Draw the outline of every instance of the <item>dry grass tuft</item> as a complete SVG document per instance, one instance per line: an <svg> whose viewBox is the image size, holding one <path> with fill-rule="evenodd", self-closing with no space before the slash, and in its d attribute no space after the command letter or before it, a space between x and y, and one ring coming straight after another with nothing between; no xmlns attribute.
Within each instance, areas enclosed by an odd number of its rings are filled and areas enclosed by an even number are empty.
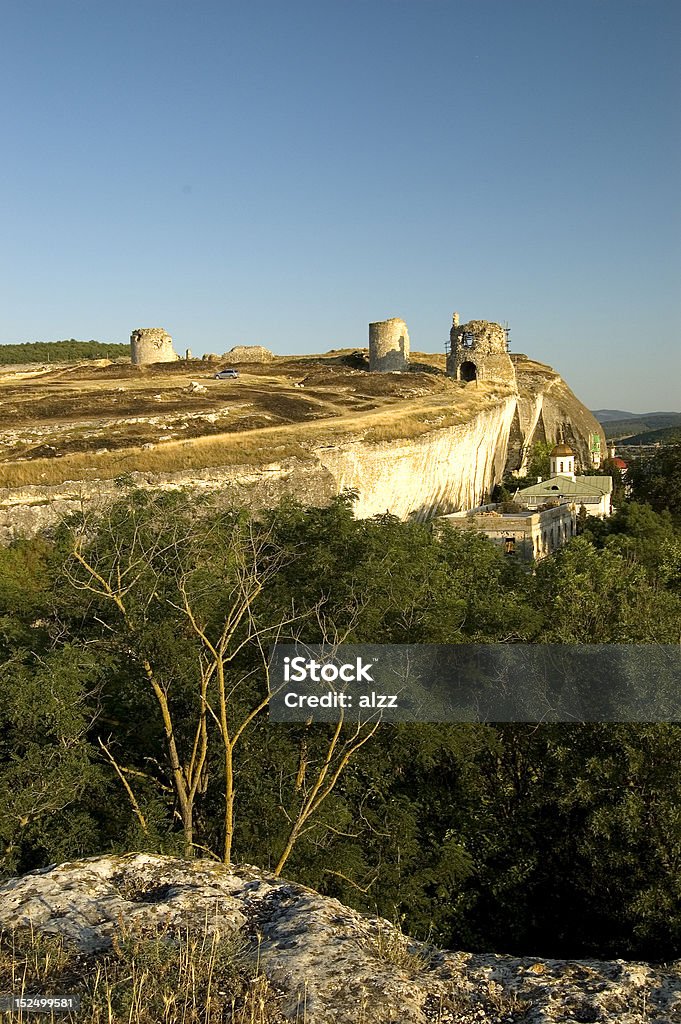
<svg viewBox="0 0 681 1024"><path fill-rule="evenodd" d="M428 969L432 964L437 951L427 943L416 942L402 931L403 918L397 918L392 925L380 917L376 921L376 930L368 942L367 947L368 952L380 960L408 973L417 973Z"/></svg>
<svg viewBox="0 0 681 1024"><path fill-rule="evenodd" d="M279 997L260 968L258 950L240 936L219 938L214 934L161 933L152 935L124 926L114 940L109 952L85 955L66 948L61 937L39 935L28 929L0 935L0 991L17 995L78 995L82 1003L77 1013L41 1014L40 1020L79 1024L242 1024L283 1024ZM1 1023L34 1020L34 1015L21 1012L0 1013Z"/></svg>

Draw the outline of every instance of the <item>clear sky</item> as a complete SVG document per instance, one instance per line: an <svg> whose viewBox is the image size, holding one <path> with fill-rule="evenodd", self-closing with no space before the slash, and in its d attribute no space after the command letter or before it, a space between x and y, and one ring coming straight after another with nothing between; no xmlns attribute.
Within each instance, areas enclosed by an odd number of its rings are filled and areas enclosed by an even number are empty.
<svg viewBox="0 0 681 1024"><path fill-rule="evenodd" d="M587 405L639 411L680 408L681 150L680 1L674 0L118 0L5 0L0 7L0 103L2 107L0 343L71 337L125 342L135 326L164 326L179 350L223 352L235 344L264 344L280 354L367 345L368 321L401 315L408 323L413 349L443 351L454 309L465 319L509 321L512 347L555 366Z"/></svg>

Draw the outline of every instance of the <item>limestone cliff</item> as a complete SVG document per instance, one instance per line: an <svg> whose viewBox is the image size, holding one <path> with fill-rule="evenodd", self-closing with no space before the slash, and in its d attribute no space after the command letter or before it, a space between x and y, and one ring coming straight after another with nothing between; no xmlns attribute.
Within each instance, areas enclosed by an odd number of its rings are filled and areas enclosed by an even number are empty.
<svg viewBox="0 0 681 1024"><path fill-rule="evenodd" d="M154 963L162 963L158 942L172 955L172 945L180 943L197 958L204 947L237 949L251 979L270 987L278 1003L265 1020L333 1024L574 1024L578 1021L619 1021L623 1024L670 1024L681 1019L681 965L652 966L641 963L557 960L445 951L409 938L385 920L362 915L307 888L248 866L227 867L210 860L187 861L145 854L93 858L42 869L0 885L0 931L29 930L33 936L62 936L65 948L79 958L75 975L67 956L60 954L66 980L58 989L80 995L84 1010L96 1003L96 990L107 970L107 953L130 945L130 936L157 937ZM227 982L216 970L212 990L199 992L203 1005L222 996ZM31 994L30 966L18 971ZM265 1017L228 1016L219 1019L259 1021Z"/></svg>
<svg viewBox="0 0 681 1024"><path fill-rule="evenodd" d="M602 450L605 451L605 436L601 425L590 412L576 397L562 378L549 366L533 361L522 355L514 355L513 360L515 368L518 388L517 408L510 433L508 455L508 468L515 470L524 468L532 445L537 442L553 442L562 439L576 450L582 470L590 467L590 442L592 435L597 434L601 440Z"/></svg>
<svg viewBox="0 0 681 1024"><path fill-rule="evenodd" d="M266 429L242 435L249 441L249 458L239 462L239 435L225 435L224 463L170 471L129 472L129 483L137 487L219 491L225 504L236 503L259 507L273 504L286 494L309 504L324 503L347 487L357 491L356 515L366 517L387 511L397 516L425 518L437 512L449 512L479 504L502 477L505 469L522 470L534 442L564 439L576 448L582 467L589 466L590 437L596 432L604 440L601 427L551 367L515 356L517 388L501 384L443 385L443 391L405 402L398 402L371 415L293 424L274 435ZM34 534L80 506L108 502L123 494L115 480L91 476L87 479L68 479L61 483L0 488L0 543L20 534ZM188 447L177 445L177 465L182 465ZM172 447L163 448L165 463L172 465ZM399 376L417 381L418 374ZM273 445L283 439L291 445ZM284 457L275 457L282 448Z"/></svg>
<svg viewBox="0 0 681 1024"><path fill-rule="evenodd" d="M333 479L335 491L350 488L358 492L355 514L364 517L387 511L401 518L414 514L420 519L443 509L451 510L474 506L503 475L510 429L516 406L514 395L500 400L462 424L433 430L415 438L370 444L354 441L328 448L319 453L320 462Z"/></svg>

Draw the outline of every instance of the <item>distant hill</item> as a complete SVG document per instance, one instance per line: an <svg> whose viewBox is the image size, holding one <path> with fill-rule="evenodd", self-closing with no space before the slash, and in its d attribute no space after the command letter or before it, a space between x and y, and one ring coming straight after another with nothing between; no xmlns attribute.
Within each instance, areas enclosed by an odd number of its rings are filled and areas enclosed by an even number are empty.
<svg viewBox="0 0 681 1024"><path fill-rule="evenodd" d="M603 426L607 438L626 438L646 432L660 430L681 425L681 412L654 412L638 414L625 412L620 410L597 410L592 413Z"/></svg>
<svg viewBox="0 0 681 1024"><path fill-rule="evenodd" d="M639 414L632 413L620 410L615 410L604 409L600 410L591 410L592 414L602 425L612 420L627 420L636 418Z"/></svg>
<svg viewBox="0 0 681 1024"><path fill-rule="evenodd" d="M36 342L0 345L0 365L7 365L42 362L68 362L91 359L114 359L129 355L130 349L128 344L101 343L94 340L80 341L73 339L53 342Z"/></svg>
<svg viewBox="0 0 681 1024"><path fill-rule="evenodd" d="M614 420L622 420L645 419L653 417L672 417L681 416L680 412L660 411L645 413L636 413L620 410L615 410L603 409L601 410L591 410L593 416L602 424Z"/></svg>
<svg viewBox="0 0 681 1024"><path fill-rule="evenodd" d="M681 444L681 425L652 430L648 430L626 437L623 441L623 445L667 444Z"/></svg>

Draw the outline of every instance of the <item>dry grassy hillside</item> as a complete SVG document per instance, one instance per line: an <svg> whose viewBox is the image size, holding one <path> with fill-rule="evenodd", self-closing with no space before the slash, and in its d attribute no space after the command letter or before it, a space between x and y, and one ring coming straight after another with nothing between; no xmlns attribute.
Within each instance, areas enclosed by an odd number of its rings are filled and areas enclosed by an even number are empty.
<svg viewBox="0 0 681 1024"><path fill-rule="evenodd" d="M508 392L501 386L456 383L443 375L444 355L412 354L419 371L405 374L369 374L362 366L362 354L347 350L314 357L280 358L271 363L241 365L239 380L217 380L212 376L221 365L198 361L138 367L125 363L11 369L0 376L0 486L12 488L28 484L51 484L73 479L109 479L134 471L158 473L184 469L269 461L294 455L304 459L311 444L332 443L344 435L360 435L369 442L411 436L462 421Z"/></svg>

